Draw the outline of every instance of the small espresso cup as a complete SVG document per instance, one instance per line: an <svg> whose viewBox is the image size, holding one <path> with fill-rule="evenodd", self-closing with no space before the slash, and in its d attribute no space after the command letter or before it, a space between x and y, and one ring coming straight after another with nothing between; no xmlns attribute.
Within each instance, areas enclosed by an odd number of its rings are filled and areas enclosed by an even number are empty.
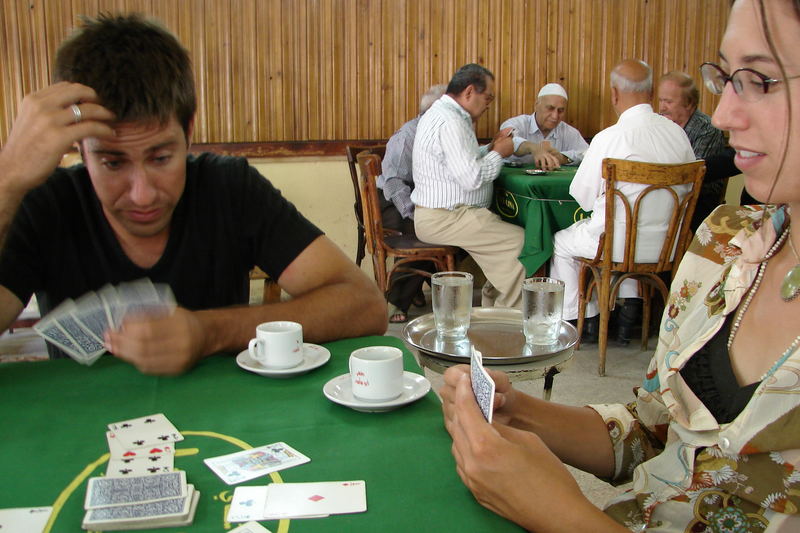
<svg viewBox="0 0 800 533"><path fill-rule="evenodd" d="M401 349L382 345L358 349L352 352L349 360L349 364L352 392L355 398L365 401L378 402L391 400L400 396L403 389L403 362Z"/></svg>
<svg viewBox="0 0 800 533"><path fill-rule="evenodd" d="M260 364L265 367L276 369L284 369L294 367L300 364L303 359L303 340L301 324L289 321L274 321L260 324L256 329L256 337L250 340L248 347L248 351L251 357Z"/></svg>

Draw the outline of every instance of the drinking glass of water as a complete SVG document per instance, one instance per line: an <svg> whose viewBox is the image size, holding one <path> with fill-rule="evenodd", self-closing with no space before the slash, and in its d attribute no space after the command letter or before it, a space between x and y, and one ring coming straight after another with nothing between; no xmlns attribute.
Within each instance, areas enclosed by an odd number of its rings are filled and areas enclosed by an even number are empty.
<svg viewBox="0 0 800 533"><path fill-rule="evenodd" d="M553 278L543 277L533 277L523 281L523 328L527 344L548 345L556 343L559 335L563 309L564 289L564 282Z"/></svg>
<svg viewBox="0 0 800 533"><path fill-rule="evenodd" d="M472 306L473 278L472 274L466 272L451 271L434 273L431 278L432 292L432 304L435 323L438 337L448 339L458 339L466 337L470 322L470 317Z"/></svg>

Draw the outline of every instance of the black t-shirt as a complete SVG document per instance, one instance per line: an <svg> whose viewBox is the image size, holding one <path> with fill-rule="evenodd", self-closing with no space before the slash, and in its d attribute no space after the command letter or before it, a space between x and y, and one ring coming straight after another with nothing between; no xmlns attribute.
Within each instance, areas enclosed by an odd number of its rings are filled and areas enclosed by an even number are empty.
<svg viewBox="0 0 800 533"><path fill-rule="evenodd" d="M180 306L193 310L215 308L248 303L248 272L257 265L274 279L322 232L310 222L244 159L203 154L188 157L185 190L173 213L168 242L160 260L150 268L139 268L125 255L103 213L84 165L57 170L44 184L29 192L22 203L11 227L5 247L0 255L0 283L25 303L35 291L43 314L67 298L77 298L108 283L113 285L145 277L170 285Z"/></svg>

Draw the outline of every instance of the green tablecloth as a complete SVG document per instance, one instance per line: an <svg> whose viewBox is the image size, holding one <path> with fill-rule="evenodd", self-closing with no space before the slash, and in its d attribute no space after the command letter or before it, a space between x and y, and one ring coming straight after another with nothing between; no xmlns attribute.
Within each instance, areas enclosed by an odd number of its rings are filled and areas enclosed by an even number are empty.
<svg viewBox="0 0 800 533"><path fill-rule="evenodd" d="M578 167L565 167L540 176L528 175L525 170L535 167L531 166L519 168L503 167L494 185L494 197L493 208L504 220L525 227L525 242L519 258L525 267L529 277L533 274L552 257L554 233L571 225L576 221L589 216L569 194L569 187Z"/></svg>
<svg viewBox="0 0 800 533"><path fill-rule="evenodd" d="M521 531L516 526L481 507L458 479L450 452L451 441L442 424L440 403L433 391L417 402L387 413L361 413L328 401L321 390L327 381L346 372L349 353L359 347L384 344L402 347L401 341L392 337L370 337L326 343L333 357L326 365L305 375L289 379L271 379L240 370L232 356L216 356L201 362L196 368L181 377L145 377L129 365L107 356L88 369L70 360L0 364L0 412L3 418L0 451L0 508L55 505L51 532L79 532L87 478L104 473L107 459L106 423L163 412L187 438L176 445L175 467L187 471L187 480L202 492L193 526L168 530L217 533L233 528L224 519L235 486L226 485L204 465L202 459L282 440L310 457L311 462L278 473L285 482L365 479L367 484L368 512L360 514L264 523L272 532ZM421 373L411 354L404 347L405 369ZM271 482L268 475L242 485L263 485Z"/></svg>

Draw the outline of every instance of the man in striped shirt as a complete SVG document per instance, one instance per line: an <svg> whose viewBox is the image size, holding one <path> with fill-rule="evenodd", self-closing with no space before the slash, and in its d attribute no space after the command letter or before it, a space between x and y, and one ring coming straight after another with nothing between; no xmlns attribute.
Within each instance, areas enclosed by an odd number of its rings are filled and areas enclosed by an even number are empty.
<svg viewBox="0 0 800 533"><path fill-rule="evenodd" d="M526 273L518 258L523 242L523 228L502 221L489 210L493 192L493 182L500 172L504 158L512 154L513 146L510 128L499 131L489 145L479 146L473 125L495 99L494 76L490 71L476 63L460 67L449 82L446 93L421 117L417 129L413 152L413 171L415 186L411 198L415 205L415 227L418 238L424 242L457 246L467 251L481 268L488 281L484 291L483 304L520 308L522 283Z"/></svg>

